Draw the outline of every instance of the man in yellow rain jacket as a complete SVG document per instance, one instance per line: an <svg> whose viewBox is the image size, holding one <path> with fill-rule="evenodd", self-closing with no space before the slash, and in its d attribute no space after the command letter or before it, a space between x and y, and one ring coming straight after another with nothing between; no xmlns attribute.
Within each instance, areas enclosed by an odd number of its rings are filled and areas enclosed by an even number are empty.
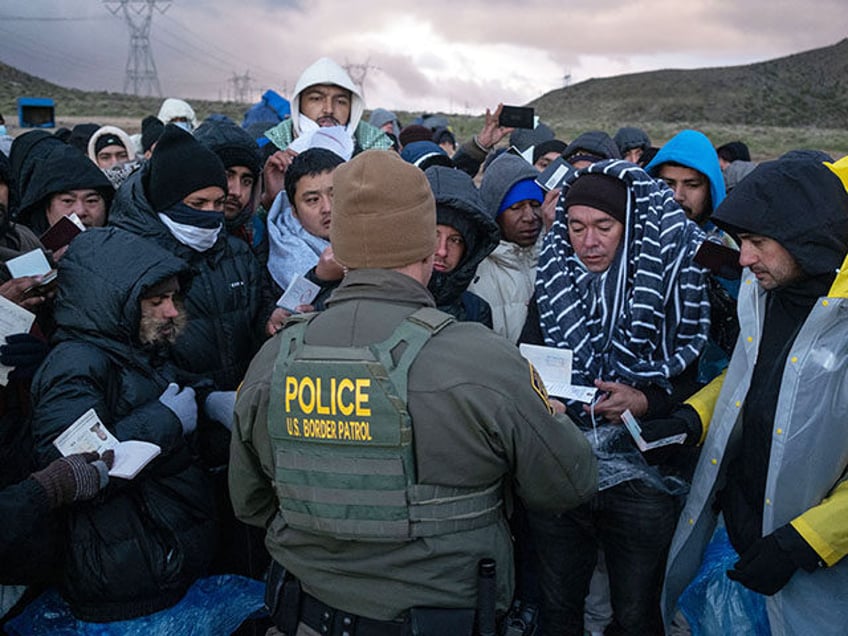
<svg viewBox="0 0 848 636"><path fill-rule="evenodd" d="M762 164L732 192L711 218L719 227L738 238L743 272L738 307L741 330L727 373L692 398L679 414L704 423L703 446L689 496L678 523L668 558L663 603L666 625L670 623L678 598L697 571L721 512L731 543L740 556L727 576L765 596L771 634L843 634L848 617L848 534L848 365L848 158L834 164L805 160L782 160Z"/></svg>

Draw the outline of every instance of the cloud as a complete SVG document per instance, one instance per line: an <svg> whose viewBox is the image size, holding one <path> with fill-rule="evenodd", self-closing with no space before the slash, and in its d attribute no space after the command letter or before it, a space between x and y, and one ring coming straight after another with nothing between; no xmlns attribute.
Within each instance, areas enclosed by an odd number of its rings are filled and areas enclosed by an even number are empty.
<svg viewBox="0 0 848 636"><path fill-rule="evenodd" d="M848 31L848 16L839 0L824 0L808 11L787 0L724 0L680 2L676 0L596 0L590 4L547 0L434 0L424 3L401 0L373 0L366 5L328 0L182 0L172 3L164 15L154 15L151 43L163 91L174 96L217 98L226 95L232 75L250 72L255 96L267 88L290 93L301 71L322 55L330 56L342 63L371 64L365 83L367 103L404 110L467 109L477 113L501 100L521 104L562 85L565 74L574 82L590 78L669 67L684 68L740 64L769 59L838 42ZM103 4L48 0L30 0L13 9L0 9L0 60L64 85L90 89L122 90L130 37L123 20L110 16ZM10 13L35 17L37 21L9 21Z"/></svg>

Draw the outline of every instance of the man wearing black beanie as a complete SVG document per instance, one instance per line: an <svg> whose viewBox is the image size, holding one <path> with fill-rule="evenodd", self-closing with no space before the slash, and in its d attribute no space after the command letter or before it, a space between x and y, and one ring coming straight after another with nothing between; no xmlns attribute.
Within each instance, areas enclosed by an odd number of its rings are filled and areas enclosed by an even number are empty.
<svg viewBox="0 0 848 636"><path fill-rule="evenodd" d="M675 202L671 190L659 187L646 173L629 162L603 159L566 177L555 221L543 240L535 282L535 299L530 304L522 341L572 351L571 384L598 389L590 404L568 399L569 412L590 440L599 458L599 494L589 503L557 516L533 510L528 516L533 540L539 548L538 580L541 591L541 635L583 634L585 601L600 547L605 555L613 617L608 633L656 635L663 633L660 611L661 577L676 519L677 502L661 478L670 467L653 468L644 461L622 423L626 412L644 420L667 415L676 402L672 395L692 393L689 384L708 336L710 321L705 272L693 259L706 236ZM680 429L677 440L695 446L699 430ZM662 433L642 424L644 439L658 439Z"/></svg>

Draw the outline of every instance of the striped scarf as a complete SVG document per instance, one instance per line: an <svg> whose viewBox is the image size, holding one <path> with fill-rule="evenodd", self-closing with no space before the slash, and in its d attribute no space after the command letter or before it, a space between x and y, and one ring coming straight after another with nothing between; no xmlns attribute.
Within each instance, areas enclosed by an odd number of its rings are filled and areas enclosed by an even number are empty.
<svg viewBox="0 0 848 636"><path fill-rule="evenodd" d="M671 391L670 379L678 375L698 357L708 338L710 308L706 290L706 271L693 263L693 256L706 237L702 230L685 216L668 188L662 187L640 168L625 161L605 160L579 171L567 179L557 206L556 219L544 240L535 283L542 332L547 345L571 349L573 353L573 384L591 386L594 380L620 381L636 387L654 384ZM615 261L604 273L593 273L587 270L575 253L570 241L562 202L571 183L583 173L604 173L625 181L632 196L628 198L625 228Z"/></svg>

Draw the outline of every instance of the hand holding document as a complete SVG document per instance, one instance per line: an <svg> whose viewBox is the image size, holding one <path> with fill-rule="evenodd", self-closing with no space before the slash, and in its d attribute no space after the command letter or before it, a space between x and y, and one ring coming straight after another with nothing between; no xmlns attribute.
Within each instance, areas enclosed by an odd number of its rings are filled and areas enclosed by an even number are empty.
<svg viewBox="0 0 848 636"><path fill-rule="evenodd" d="M35 318L34 314L21 307L0 295L0 344L5 343L6 337L15 334L29 333ZM12 367L4 366L0 365L0 385L4 386L8 384L8 375Z"/></svg>
<svg viewBox="0 0 848 636"><path fill-rule="evenodd" d="M589 403L593 400L596 393L596 387L577 386L571 384L573 354L571 350L536 345L520 344L519 349L521 355L531 362L540 375L549 395L566 399Z"/></svg>
<svg viewBox="0 0 848 636"><path fill-rule="evenodd" d="M149 442L137 440L118 441L102 423L93 407L80 417L53 442L63 456L79 453L90 452L102 453L107 450L114 450L115 456L113 465L109 472L109 476L127 479L132 479L153 459L162 451L158 445Z"/></svg>

